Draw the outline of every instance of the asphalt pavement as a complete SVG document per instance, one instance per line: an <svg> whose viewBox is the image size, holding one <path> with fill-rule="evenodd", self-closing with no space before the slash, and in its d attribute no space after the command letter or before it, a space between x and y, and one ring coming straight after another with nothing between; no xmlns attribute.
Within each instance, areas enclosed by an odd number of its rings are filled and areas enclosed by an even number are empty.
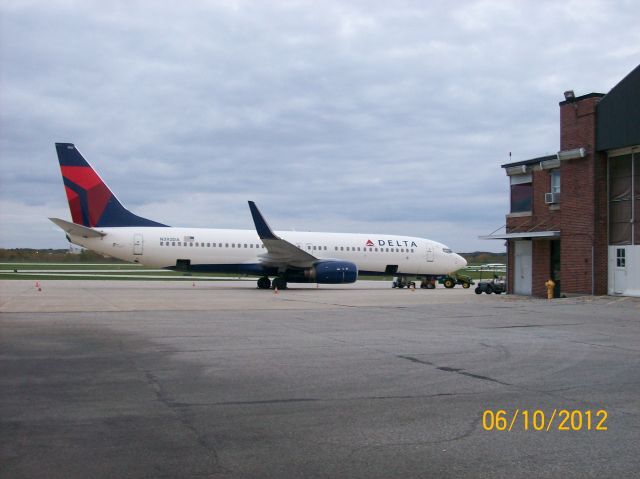
<svg viewBox="0 0 640 479"><path fill-rule="evenodd" d="M472 290L391 290L385 282L359 282L356 287L304 287L278 292L256 290L253 284L224 282L191 284L126 281L49 281L38 286L28 281L1 281L0 286L0 476L4 478L152 478L197 477L224 478L570 478L637 477L640 460L640 300L631 298L585 297L549 301L509 296L476 296Z"/></svg>

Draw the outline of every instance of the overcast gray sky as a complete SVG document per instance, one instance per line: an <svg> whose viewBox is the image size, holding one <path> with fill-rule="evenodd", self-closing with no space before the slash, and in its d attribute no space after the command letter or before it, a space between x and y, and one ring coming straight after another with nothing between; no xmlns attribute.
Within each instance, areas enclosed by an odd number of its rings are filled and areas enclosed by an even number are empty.
<svg viewBox="0 0 640 479"><path fill-rule="evenodd" d="M0 1L0 247L67 247L64 235L46 217L70 218L53 142L74 142L124 204L136 213L173 226L253 228L246 200L255 200L274 229L401 234L425 237L444 242L458 251L503 251L503 242L477 240L502 225L508 208L508 183L500 164L525 159L557 152L559 140L558 107L565 90L574 89L577 95L608 91L640 62L639 6L637 1L327 1Z"/></svg>

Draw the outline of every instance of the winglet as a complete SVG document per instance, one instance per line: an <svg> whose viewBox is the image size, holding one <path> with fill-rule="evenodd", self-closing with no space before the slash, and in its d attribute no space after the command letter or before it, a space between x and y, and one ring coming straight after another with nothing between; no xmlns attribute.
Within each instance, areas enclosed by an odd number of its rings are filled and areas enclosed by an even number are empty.
<svg viewBox="0 0 640 479"><path fill-rule="evenodd" d="M273 232L269 226L256 205L253 201L248 201L248 202L255 226L257 232L261 240L268 239L279 239Z"/></svg>

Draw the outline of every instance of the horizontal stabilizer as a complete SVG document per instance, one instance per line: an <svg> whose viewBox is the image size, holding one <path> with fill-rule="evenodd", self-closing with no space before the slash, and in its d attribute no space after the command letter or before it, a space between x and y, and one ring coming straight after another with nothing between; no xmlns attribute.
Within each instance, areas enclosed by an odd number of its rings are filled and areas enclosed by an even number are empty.
<svg viewBox="0 0 640 479"><path fill-rule="evenodd" d="M106 236L106 233L101 232L94 229L73 223L57 218L49 218L50 220L68 234L74 236L79 236L85 238L97 237L101 237Z"/></svg>

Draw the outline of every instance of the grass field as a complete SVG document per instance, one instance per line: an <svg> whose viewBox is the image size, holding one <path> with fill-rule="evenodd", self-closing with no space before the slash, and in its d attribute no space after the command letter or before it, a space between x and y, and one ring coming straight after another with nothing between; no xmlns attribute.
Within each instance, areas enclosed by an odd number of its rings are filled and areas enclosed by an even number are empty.
<svg viewBox="0 0 640 479"><path fill-rule="evenodd" d="M183 272L150 268L138 264L108 263L59 263L37 262L5 262L0 264L0 279L60 280L152 280L156 281L169 280L202 281L233 280L243 280L257 278L256 276L220 273ZM475 280L479 279L481 274L477 269L478 265L470 265L469 267L459 271ZM371 280L392 281L392 276L368 276L365 278ZM481 277L487 279L491 277L491 273L483 272ZM496 273L503 276L505 273Z"/></svg>
<svg viewBox="0 0 640 479"><path fill-rule="evenodd" d="M245 279L244 275L220 273L190 273L159 269L148 268L137 264L107 263L32 263L9 262L0 264L0 279L9 279L54 280L61 279L70 280L160 280L211 281L222 280Z"/></svg>

